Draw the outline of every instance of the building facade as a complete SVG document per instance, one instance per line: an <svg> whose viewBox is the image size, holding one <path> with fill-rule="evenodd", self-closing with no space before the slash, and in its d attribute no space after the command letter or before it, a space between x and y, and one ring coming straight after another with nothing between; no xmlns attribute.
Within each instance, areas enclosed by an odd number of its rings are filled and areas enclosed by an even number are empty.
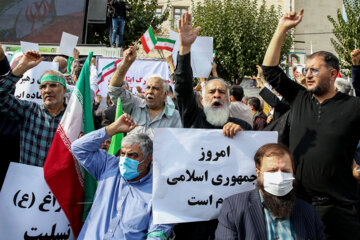
<svg viewBox="0 0 360 240"><path fill-rule="evenodd" d="M333 1L323 0L266 0L267 6L274 5L277 7L281 7L283 13L290 11L298 11L302 8L304 8L304 16L302 21L296 28L294 34L294 46L292 50L294 52L299 52L309 54L313 51L313 52L321 50L329 51L333 53L336 53L330 41L330 38L334 38L332 31L332 25L327 18L328 14L332 16L336 19L337 9L342 9L343 1L341 0L331 0ZM168 35L168 29L172 28L176 30L179 17L180 18L181 14L187 11L191 12L191 8L192 0L170 0L171 7L169 20L162 24L162 30L160 34L165 36ZM157 12L160 14L167 6L167 0L158 0L158 5ZM195 0L194 2L202 2L204 0Z"/></svg>

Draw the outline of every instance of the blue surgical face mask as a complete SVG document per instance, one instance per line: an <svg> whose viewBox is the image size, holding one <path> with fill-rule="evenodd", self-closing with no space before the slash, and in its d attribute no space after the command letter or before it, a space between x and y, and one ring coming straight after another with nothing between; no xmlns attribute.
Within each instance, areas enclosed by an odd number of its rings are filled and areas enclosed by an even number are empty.
<svg viewBox="0 0 360 240"><path fill-rule="evenodd" d="M144 160L140 162L127 157L120 157L119 166L120 172L123 177L127 180L131 180L139 176L139 172L137 171L138 165L144 161Z"/></svg>

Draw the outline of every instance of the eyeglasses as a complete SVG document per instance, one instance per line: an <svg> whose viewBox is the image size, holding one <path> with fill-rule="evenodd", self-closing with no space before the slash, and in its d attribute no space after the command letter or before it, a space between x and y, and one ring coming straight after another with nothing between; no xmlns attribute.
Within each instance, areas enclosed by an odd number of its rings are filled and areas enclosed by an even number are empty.
<svg viewBox="0 0 360 240"><path fill-rule="evenodd" d="M302 71L301 72L303 76L307 76L306 75L310 69L310 71L311 75L315 77L319 76L320 72L321 72L320 69L314 68L302 68ZM327 69L327 71L329 71L332 69Z"/></svg>
<svg viewBox="0 0 360 240"><path fill-rule="evenodd" d="M307 75L309 69L311 74L312 75L315 77L316 77L320 74L320 70L316 68L302 68L302 75L305 76Z"/></svg>
<svg viewBox="0 0 360 240"><path fill-rule="evenodd" d="M58 87L59 87L60 83L53 82L55 83L47 83L39 85L39 89L42 90L44 90L49 86L50 89L54 89Z"/></svg>

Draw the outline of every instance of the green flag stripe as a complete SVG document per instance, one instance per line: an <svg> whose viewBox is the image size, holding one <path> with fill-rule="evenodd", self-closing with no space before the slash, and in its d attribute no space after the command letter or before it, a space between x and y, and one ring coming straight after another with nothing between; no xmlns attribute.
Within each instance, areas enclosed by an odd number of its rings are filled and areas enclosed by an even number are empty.
<svg viewBox="0 0 360 240"><path fill-rule="evenodd" d="M154 45L155 45L157 41L152 30L152 28L150 25L149 30L149 35Z"/></svg>
<svg viewBox="0 0 360 240"><path fill-rule="evenodd" d="M176 41L171 39L163 38L157 38L157 41L160 42L166 42L170 43L175 44Z"/></svg>

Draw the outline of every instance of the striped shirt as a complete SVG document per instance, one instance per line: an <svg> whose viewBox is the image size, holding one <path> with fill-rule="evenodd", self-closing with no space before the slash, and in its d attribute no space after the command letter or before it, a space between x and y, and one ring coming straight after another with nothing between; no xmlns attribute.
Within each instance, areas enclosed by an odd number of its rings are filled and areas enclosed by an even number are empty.
<svg viewBox="0 0 360 240"><path fill-rule="evenodd" d="M0 80L0 111L9 115L10 118L21 122L20 133L20 162L25 164L37 166L43 166L54 135L61 120L64 110L54 117L49 114L45 107L32 102L17 99L14 95L10 94L15 90L15 84L20 78L9 74Z"/></svg>
<svg viewBox="0 0 360 240"><path fill-rule="evenodd" d="M290 216L282 218L278 218L273 216L266 206L262 205L265 207L263 207L265 215L266 231L267 235L267 239L272 240L276 239L283 240L294 240L294 230L291 223L290 218ZM260 191L259 192L262 204L263 202L263 198Z"/></svg>

